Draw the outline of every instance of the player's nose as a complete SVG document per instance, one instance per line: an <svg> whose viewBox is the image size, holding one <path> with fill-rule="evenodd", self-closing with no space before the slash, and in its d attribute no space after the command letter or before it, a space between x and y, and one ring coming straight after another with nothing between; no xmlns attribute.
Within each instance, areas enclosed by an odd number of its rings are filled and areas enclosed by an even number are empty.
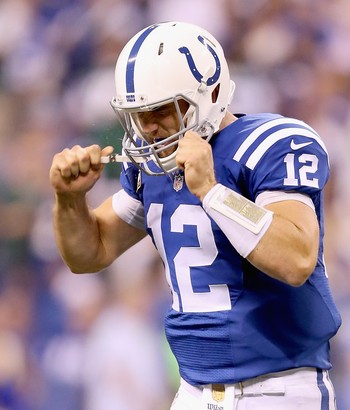
<svg viewBox="0 0 350 410"><path fill-rule="evenodd" d="M141 125L142 129L142 133L149 143L152 143L153 141L153 137L157 134L159 126L158 126L157 122L153 121L143 121Z"/></svg>
<svg viewBox="0 0 350 410"><path fill-rule="evenodd" d="M148 121L142 123L142 129L145 134L151 134L156 132L158 128L158 124L156 122Z"/></svg>

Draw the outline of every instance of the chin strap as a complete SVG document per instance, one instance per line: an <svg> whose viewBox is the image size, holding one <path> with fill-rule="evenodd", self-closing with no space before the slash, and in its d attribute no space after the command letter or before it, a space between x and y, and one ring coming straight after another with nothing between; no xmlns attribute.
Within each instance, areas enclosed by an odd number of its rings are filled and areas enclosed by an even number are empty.
<svg viewBox="0 0 350 410"><path fill-rule="evenodd" d="M111 154L107 156L102 156L100 160L100 163L104 164L111 163L130 162L132 162L128 156L119 154ZM135 162L140 163L145 163L146 161L146 159L141 157L135 157L134 160Z"/></svg>

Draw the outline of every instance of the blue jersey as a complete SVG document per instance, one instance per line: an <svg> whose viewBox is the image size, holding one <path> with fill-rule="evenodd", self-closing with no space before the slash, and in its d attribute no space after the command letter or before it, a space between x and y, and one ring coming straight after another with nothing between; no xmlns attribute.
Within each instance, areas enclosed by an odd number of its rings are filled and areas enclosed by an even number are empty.
<svg viewBox="0 0 350 410"><path fill-rule="evenodd" d="M314 272L303 286L293 287L272 278L257 269L239 255L213 220L206 214L200 202L187 188L181 172L176 172L171 176L147 176L132 165L123 170L120 182L127 193L143 203L145 212L145 226L164 262L167 279L173 295L173 303L165 319L166 336L178 362L181 376L192 385L216 383L234 383L267 373L305 366L327 369L331 367L329 359L329 341L340 325L340 317L332 298L323 259L323 189L329 176L328 156L322 141L315 131L303 122L273 114L243 115L211 139L217 181L254 201L259 194L266 191L291 191L307 194L313 202L320 227L320 239L318 260Z"/></svg>

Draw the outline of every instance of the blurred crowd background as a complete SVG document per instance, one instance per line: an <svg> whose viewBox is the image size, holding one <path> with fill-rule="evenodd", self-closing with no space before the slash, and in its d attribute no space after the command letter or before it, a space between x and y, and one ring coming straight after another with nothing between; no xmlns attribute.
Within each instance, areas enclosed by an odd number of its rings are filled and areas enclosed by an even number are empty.
<svg viewBox="0 0 350 410"><path fill-rule="evenodd" d="M119 151L122 132L108 102L114 95L114 66L119 52L128 39L143 27L160 21L179 20L200 24L217 37L224 47L237 87L231 110L235 112L277 112L306 121L319 132L329 150L332 173L326 192L326 263L335 298L343 317L343 326L332 342L333 378L338 398L338 410L350 410L350 280L350 2L346 0L137 0L0 0L0 355L0 410L167 410L179 382L177 369L163 336L163 316L169 302L169 294L158 257L149 241L145 240L105 271L95 275L74 275L67 271L57 252L53 236L51 217L53 194L48 181L48 173L53 155L67 146L95 144L114 145ZM91 204L95 205L119 188L118 178L120 169L111 163L90 195Z"/></svg>

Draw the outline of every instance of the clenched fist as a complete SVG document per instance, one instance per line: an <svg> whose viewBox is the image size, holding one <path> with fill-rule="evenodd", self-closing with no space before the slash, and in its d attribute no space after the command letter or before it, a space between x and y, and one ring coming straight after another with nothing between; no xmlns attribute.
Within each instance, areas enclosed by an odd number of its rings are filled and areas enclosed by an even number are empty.
<svg viewBox="0 0 350 410"><path fill-rule="evenodd" d="M189 130L179 142L176 158L177 165L180 169L184 169L186 183L189 190L201 200L217 182L215 176L211 145L195 132Z"/></svg>
<svg viewBox="0 0 350 410"><path fill-rule="evenodd" d="M114 147L108 146L102 149L97 145L93 145L84 148L76 144L72 149L67 148L54 156L50 171L50 181L57 194L76 194L83 195L91 189L99 178L104 167L101 163L101 157L112 153Z"/></svg>

